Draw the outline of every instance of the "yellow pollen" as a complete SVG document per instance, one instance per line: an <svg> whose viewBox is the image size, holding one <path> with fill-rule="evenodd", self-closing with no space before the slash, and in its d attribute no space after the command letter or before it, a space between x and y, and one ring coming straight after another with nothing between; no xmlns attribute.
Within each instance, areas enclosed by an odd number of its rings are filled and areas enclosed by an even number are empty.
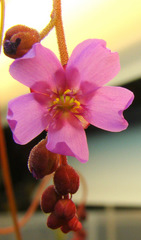
<svg viewBox="0 0 141 240"><path fill-rule="evenodd" d="M71 100L70 96L66 96L65 101L68 102L72 102L69 100Z"/></svg>
<svg viewBox="0 0 141 240"><path fill-rule="evenodd" d="M54 105L58 103L60 100L59 98L56 98L53 102Z"/></svg>
<svg viewBox="0 0 141 240"><path fill-rule="evenodd" d="M75 95L74 95L72 90L68 89L64 92L64 93L57 96L53 101L53 103L51 107L52 107L57 110L60 110L64 112L70 111L74 113L77 113L78 115L78 109L81 108L81 103L77 100L75 99Z"/></svg>
<svg viewBox="0 0 141 240"><path fill-rule="evenodd" d="M80 105L80 102L76 100L73 101L76 103L77 107L81 106Z"/></svg>
<svg viewBox="0 0 141 240"><path fill-rule="evenodd" d="M66 94L72 92L70 91L72 90L68 89L63 93Z"/></svg>

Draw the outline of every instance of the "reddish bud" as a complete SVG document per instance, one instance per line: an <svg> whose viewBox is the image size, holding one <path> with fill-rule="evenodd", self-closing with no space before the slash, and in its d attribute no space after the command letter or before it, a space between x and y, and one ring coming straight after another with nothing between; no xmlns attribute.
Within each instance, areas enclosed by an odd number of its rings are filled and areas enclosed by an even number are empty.
<svg viewBox="0 0 141 240"><path fill-rule="evenodd" d="M54 181L55 187L58 193L62 195L65 195L69 193L73 194L78 190L79 186L79 176L76 172L71 166L67 165L60 165L62 166L58 167L55 173L54 177Z"/></svg>
<svg viewBox="0 0 141 240"><path fill-rule="evenodd" d="M29 51L32 47L32 45L38 42L40 42L40 35L36 30L23 25L16 25L9 29L6 33L4 41L4 53L8 56L15 59L21 57Z"/></svg>
<svg viewBox="0 0 141 240"><path fill-rule="evenodd" d="M77 209L77 214L80 221L81 219L81 221L86 219L87 214L86 211L85 205L83 203L79 205Z"/></svg>
<svg viewBox="0 0 141 240"><path fill-rule="evenodd" d="M59 217L66 218L64 219L69 220L74 217L75 213L76 213L76 209L75 205L72 200L68 199L62 199L58 201L55 206L54 210L56 215Z"/></svg>
<svg viewBox="0 0 141 240"><path fill-rule="evenodd" d="M61 197L60 194L59 196L55 190L54 185L52 185L47 188L46 189L43 193L41 197L40 205L43 212L48 213L52 212L54 209L55 205L57 202Z"/></svg>
<svg viewBox="0 0 141 240"><path fill-rule="evenodd" d="M56 229L60 227L64 224L64 220L56 216L54 212L52 212L49 216L47 220L47 226L52 229Z"/></svg>
<svg viewBox="0 0 141 240"><path fill-rule="evenodd" d="M68 224L69 228L73 231L77 231L81 230L82 226L81 222L80 222L76 216L75 216L70 220L69 219Z"/></svg>
<svg viewBox="0 0 141 240"><path fill-rule="evenodd" d="M30 153L28 162L28 166L29 170L33 175L33 177L35 177L37 179L43 178L44 176L50 174L56 170L58 166L59 160L59 155L55 153L53 153L48 150L47 151L46 144L47 140L45 139L34 146Z"/></svg>
<svg viewBox="0 0 141 240"><path fill-rule="evenodd" d="M63 224L65 225L61 226L61 230L63 233L67 233L71 231L71 230L67 224Z"/></svg>
<svg viewBox="0 0 141 240"><path fill-rule="evenodd" d="M70 220L66 222L66 223L62 225L61 229L63 233L68 233L70 231L80 231L82 228L82 224L81 224L76 216L75 216Z"/></svg>
<svg viewBox="0 0 141 240"><path fill-rule="evenodd" d="M87 235L87 234L85 230L85 229L82 228L82 229L78 231L74 234L77 234L75 235L79 237L79 239L85 240Z"/></svg>

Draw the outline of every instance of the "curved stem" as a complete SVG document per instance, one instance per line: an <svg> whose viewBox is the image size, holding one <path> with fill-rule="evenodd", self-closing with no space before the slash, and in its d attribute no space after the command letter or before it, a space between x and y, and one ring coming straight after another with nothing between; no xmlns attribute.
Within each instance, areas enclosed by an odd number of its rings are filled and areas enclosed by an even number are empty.
<svg viewBox="0 0 141 240"><path fill-rule="evenodd" d="M39 204L40 196L42 193L46 185L50 180L52 176L52 174L47 176L41 181L41 182L37 190L34 198L31 204L26 212L22 218L18 223L18 224L20 228L24 226L30 219L34 213L37 208ZM13 232L14 232L15 229L11 226L10 227L0 228L0 234L9 234Z"/></svg>
<svg viewBox="0 0 141 240"><path fill-rule="evenodd" d="M40 33L40 40L41 40L48 35L48 34L52 29L55 25L56 19L53 14L52 12L51 17L51 19L49 23Z"/></svg>
<svg viewBox="0 0 141 240"><path fill-rule="evenodd" d="M1 0L1 17L0 30L0 53L1 51L2 40L4 25L4 21L5 7L5 1L3 0Z"/></svg>
<svg viewBox="0 0 141 240"><path fill-rule="evenodd" d="M9 167L8 163L8 159L6 149L6 145L3 131L1 121L1 116L0 119L0 155L2 170L4 182L8 199L9 205L11 211L12 219L13 217L14 228L17 240L21 240L22 239L18 224L17 215L16 205L14 195L12 184L11 180Z"/></svg>
<svg viewBox="0 0 141 240"><path fill-rule="evenodd" d="M82 183L83 190L82 194L83 194L81 198L83 199L82 201L85 205L86 202L86 198L88 194L88 190L86 181L83 175L78 171L77 171L80 178L80 182Z"/></svg>
<svg viewBox="0 0 141 240"><path fill-rule="evenodd" d="M58 45L59 49L60 57L62 65L66 65L68 61L68 56L67 47L66 45L64 32L62 20L61 9L61 0L53 0L53 9L54 17L56 18L55 25L56 32Z"/></svg>

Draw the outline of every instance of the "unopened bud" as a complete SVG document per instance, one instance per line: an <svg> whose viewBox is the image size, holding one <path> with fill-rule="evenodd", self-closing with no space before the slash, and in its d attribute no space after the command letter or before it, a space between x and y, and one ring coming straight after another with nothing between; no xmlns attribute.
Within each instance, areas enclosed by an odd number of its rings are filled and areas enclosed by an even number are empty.
<svg viewBox="0 0 141 240"><path fill-rule="evenodd" d="M61 226L61 230L62 232L67 234L67 233L71 231L70 226L69 228L68 224L63 224L65 225Z"/></svg>
<svg viewBox="0 0 141 240"><path fill-rule="evenodd" d="M70 220L69 220L67 224L68 224L69 228L73 231L77 231L81 230L82 226L81 222L80 222L76 216L75 216Z"/></svg>
<svg viewBox="0 0 141 240"><path fill-rule="evenodd" d="M43 193L41 197L40 205L43 212L48 213L52 212L54 209L55 205L57 202L61 197L61 195L58 195L56 191L55 190L54 185L50 185L52 186L47 187L45 191Z"/></svg>
<svg viewBox="0 0 141 240"><path fill-rule="evenodd" d="M64 233L68 233L69 231L73 231L77 232L81 230L82 229L82 225L80 221L78 220L77 216L74 216L74 217L61 226L61 231Z"/></svg>
<svg viewBox="0 0 141 240"><path fill-rule="evenodd" d="M80 221L81 219L81 221L86 219L87 213L86 212L85 203L84 205L83 203L79 205L77 209L77 214Z"/></svg>
<svg viewBox="0 0 141 240"><path fill-rule="evenodd" d="M35 177L37 179L43 178L44 176L50 174L56 170L58 166L59 160L59 155L55 153L53 153L48 150L47 151L46 144L47 140L45 139L34 146L30 153L28 162L28 166L29 170L33 175L33 177Z"/></svg>
<svg viewBox="0 0 141 240"><path fill-rule="evenodd" d="M16 25L11 28L6 32L4 40L4 52L7 56L15 59L21 57L29 51L35 43L40 42L40 36L39 34L36 30L23 25Z"/></svg>
<svg viewBox="0 0 141 240"><path fill-rule="evenodd" d="M79 176L73 168L67 164L68 165L62 165L59 167L57 169L54 175L54 181L55 187L58 193L62 195L67 195L69 193L73 194L78 190L79 186Z"/></svg>
<svg viewBox="0 0 141 240"><path fill-rule="evenodd" d="M54 212L52 212L49 216L47 220L47 226L52 229L56 229L60 227L64 224L64 220L56 216Z"/></svg>
<svg viewBox="0 0 141 240"><path fill-rule="evenodd" d="M75 233L77 238L76 239L81 240L86 240L87 234L86 230L83 228L81 229ZM75 240L75 239L71 239L74 240Z"/></svg>
<svg viewBox="0 0 141 240"><path fill-rule="evenodd" d="M62 199L58 201L55 206L54 210L56 215L59 217L66 218L64 219L69 220L74 217L75 213L76 213L76 209L75 205L71 199Z"/></svg>

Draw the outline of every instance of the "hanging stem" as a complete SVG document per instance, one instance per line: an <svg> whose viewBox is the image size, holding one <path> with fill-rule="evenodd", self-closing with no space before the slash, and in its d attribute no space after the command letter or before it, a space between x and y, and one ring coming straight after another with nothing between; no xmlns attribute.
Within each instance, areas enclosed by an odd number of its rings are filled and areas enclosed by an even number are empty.
<svg viewBox="0 0 141 240"><path fill-rule="evenodd" d="M2 40L4 25L4 18L5 8L5 4L4 0L1 0L1 16L0 29L0 51L1 53Z"/></svg>
<svg viewBox="0 0 141 240"><path fill-rule="evenodd" d="M20 228L24 226L30 219L34 213L38 206L39 205L40 197L45 187L49 182L52 177L52 173L51 175L46 176L41 182L37 190L34 198L31 204L28 209L24 215L18 223L18 224ZM14 233L14 229L11 225L10 227L0 228L0 234L4 234L3 235L12 233L13 231Z"/></svg>
<svg viewBox="0 0 141 240"><path fill-rule="evenodd" d="M85 204L86 204L87 199L86 199L88 195L88 190L86 181L83 175L78 171L76 172L78 173L80 178L80 182L82 183L83 190L82 194L83 194L81 198L83 200L81 202Z"/></svg>
<svg viewBox="0 0 141 240"><path fill-rule="evenodd" d="M60 57L62 65L66 65L68 61L68 56L67 47L66 45L64 32L62 20L61 9L61 0L53 0L53 9L54 17L56 18L55 25L56 32L58 45L59 49Z"/></svg>
<svg viewBox="0 0 141 240"><path fill-rule="evenodd" d="M0 155L2 170L4 182L6 190L9 203L9 208L10 206L11 213L13 220L15 231L15 235L16 233L17 240L21 240L22 239L19 228L18 224L17 215L16 205L13 190L11 180L9 167L8 163L8 159L7 155L6 148L5 140L3 131L1 122L0 120ZM1 120L1 117L0 119Z"/></svg>

